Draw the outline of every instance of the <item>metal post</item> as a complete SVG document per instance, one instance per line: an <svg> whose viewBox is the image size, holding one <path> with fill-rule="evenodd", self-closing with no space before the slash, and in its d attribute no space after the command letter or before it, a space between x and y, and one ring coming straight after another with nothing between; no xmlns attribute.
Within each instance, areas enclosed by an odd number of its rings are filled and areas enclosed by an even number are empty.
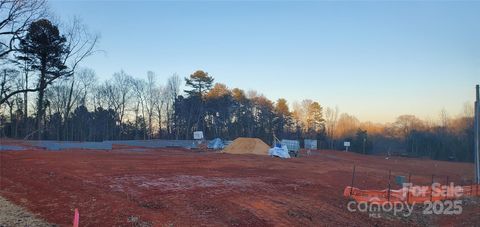
<svg viewBox="0 0 480 227"><path fill-rule="evenodd" d="M476 182L472 181L470 187L470 196L474 195L473 194L473 184Z"/></svg>
<svg viewBox="0 0 480 227"><path fill-rule="evenodd" d="M476 186L475 184L475 195L478 196L479 196L478 193L478 185L479 187L478 183Z"/></svg>
<svg viewBox="0 0 480 227"><path fill-rule="evenodd" d="M390 182L391 174L391 170L389 170L388 185L388 202L390 202L390 198L391 188L391 180Z"/></svg>
<svg viewBox="0 0 480 227"><path fill-rule="evenodd" d="M407 193L407 204L409 204L410 192L412 184L411 181L411 173L409 173L408 181L409 185Z"/></svg>
<svg viewBox="0 0 480 227"><path fill-rule="evenodd" d="M430 201L432 201L433 197L433 187L434 179L434 175L432 174L431 182L430 189L430 193L431 191L430 196Z"/></svg>
<svg viewBox="0 0 480 227"><path fill-rule="evenodd" d="M353 189L354 180L355 176L355 164L353 167L352 179L351 183L350 196L351 197Z"/></svg>
<svg viewBox="0 0 480 227"><path fill-rule="evenodd" d="M476 85L476 96L475 107L474 128L474 143L475 173L475 180L476 184L480 184L480 149L480 140L479 136L480 126L480 100L479 89L479 85Z"/></svg>
<svg viewBox="0 0 480 227"><path fill-rule="evenodd" d="M448 197L448 190L450 186L449 185L449 176L447 176L446 179L446 186L445 199L449 198Z"/></svg>

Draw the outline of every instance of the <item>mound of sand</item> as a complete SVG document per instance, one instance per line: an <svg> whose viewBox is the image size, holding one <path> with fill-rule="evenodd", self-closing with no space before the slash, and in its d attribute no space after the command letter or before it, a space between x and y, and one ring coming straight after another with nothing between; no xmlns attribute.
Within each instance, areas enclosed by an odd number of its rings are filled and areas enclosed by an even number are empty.
<svg viewBox="0 0 480 227"><path fill-rule="evenodd" d="M236 139L222 151L225 153L236 154L249 154L264 155L268 155L268 150L271 148L261 140L257 138L243 138L241 137Z"/></svg>

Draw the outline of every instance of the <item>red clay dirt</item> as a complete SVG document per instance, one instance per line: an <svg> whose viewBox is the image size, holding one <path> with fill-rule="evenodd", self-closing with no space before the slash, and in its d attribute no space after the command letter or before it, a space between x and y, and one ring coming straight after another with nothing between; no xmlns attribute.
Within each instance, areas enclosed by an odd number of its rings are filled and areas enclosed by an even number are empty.
<svg viewBox="0 0 480 227"><path fill-rule="evenodd" d="M29 210L50 222L64 226L71 226L74 208L80 209L80 226L317 226L321 225L338 226L366 226L419 225L414 219L370 218L368 214L348 211L346 207L347 200L342 195L345 186L350 185L353 165L357 170L354 186L363 189L383 189L387 187L388 170L392 170L392 175L413 175L412 180L415 184L429 184L433 173L437 182L444 182L447 176L457 184L466 184L473 176L473 165L469 164L393 157L367 156L336 151L317 151L308 156L284 160L267 156L223 154L182 149L146 149L130 151L125 147L118 147L111 151L76 150L50 151L35 149L24 151L0 151L1 158L0 195ZM465 215L434 218L433 224L453 224L460 219L464 225L479 225L480 206L476 204L463 207Z"/></svg>

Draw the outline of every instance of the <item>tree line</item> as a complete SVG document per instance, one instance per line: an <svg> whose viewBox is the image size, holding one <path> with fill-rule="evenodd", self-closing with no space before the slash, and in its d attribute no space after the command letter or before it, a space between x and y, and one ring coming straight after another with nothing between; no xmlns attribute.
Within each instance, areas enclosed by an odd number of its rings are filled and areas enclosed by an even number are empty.
<svg viewBox="0 0 480 227"><path fill-rule="evenodd" d="M473 108L466 104L464 114L452 118L443 110L440 115L440 123L421 120L412 115L400 115L395 122L390 124L379 124L359 121L355 116L340 112L338 108L323 107L319 102L307 99L300 102L289 103L283 98L273 101L255 91L245 91L239 88L231 88L221 83L215 83L215 78L204 71L198 70L183 79L175 73L162 83L154 72L148 71L145 80L138 75L133 76L122 70L113 74L108 80L99 81L94 69L79 66L83 60L96 52L98 35L91 34L78 18L61 26L49 19L44 0L0 0L0 136L9 138L90 141L133 139L191 139L194 131L203 131L206 138L221 138L230 140L239 137L257 137L271 144L275 137L282 139L318 139L320 148L343 150L343 141L350 141L354 152L369 154L385 153L395 155L419 156L442 160L473 161Z"/></svg>

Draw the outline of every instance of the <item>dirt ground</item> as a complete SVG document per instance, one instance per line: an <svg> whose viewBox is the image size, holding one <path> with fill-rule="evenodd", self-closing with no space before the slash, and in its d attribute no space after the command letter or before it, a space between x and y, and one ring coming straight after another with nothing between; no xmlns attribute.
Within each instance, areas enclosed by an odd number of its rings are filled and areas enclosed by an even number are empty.
<svg viewBox="0 0 480 227"><path fill-rule="evenodd" d="M389 170L395 175L411 176L414 184L430 184L432 173L436 182L444 183L447 177L457 184L468 184L473 177L473 164L457 163L394 157L367 156L336 151L315 151L309 156L284 160L266 156L225 154L182 149L133 149L123 146L110 151L77 150L47 151L33 148L26 151L0 151L0 195L38 215L46 221L63 226L71 226L75 207L80 211L80 226L323 226L360 226L445 225L480 225L480 206L478 202L465 202L462 215L444 216L415 217L407 219L386 217L374 218L365 213L347 211L348 200L342 196L344 187L351 184L353 164L357 170L354 186L363 189L383 189L387 187Z"/></svg>
<svg viewBox="0 0 480 227"><path fill-rule="evenodd" d="M35 216L35 215L16 205L1 197L0 198L0 226L27 226L46 227L55 226L50 224L49 224Z"/></svg>

